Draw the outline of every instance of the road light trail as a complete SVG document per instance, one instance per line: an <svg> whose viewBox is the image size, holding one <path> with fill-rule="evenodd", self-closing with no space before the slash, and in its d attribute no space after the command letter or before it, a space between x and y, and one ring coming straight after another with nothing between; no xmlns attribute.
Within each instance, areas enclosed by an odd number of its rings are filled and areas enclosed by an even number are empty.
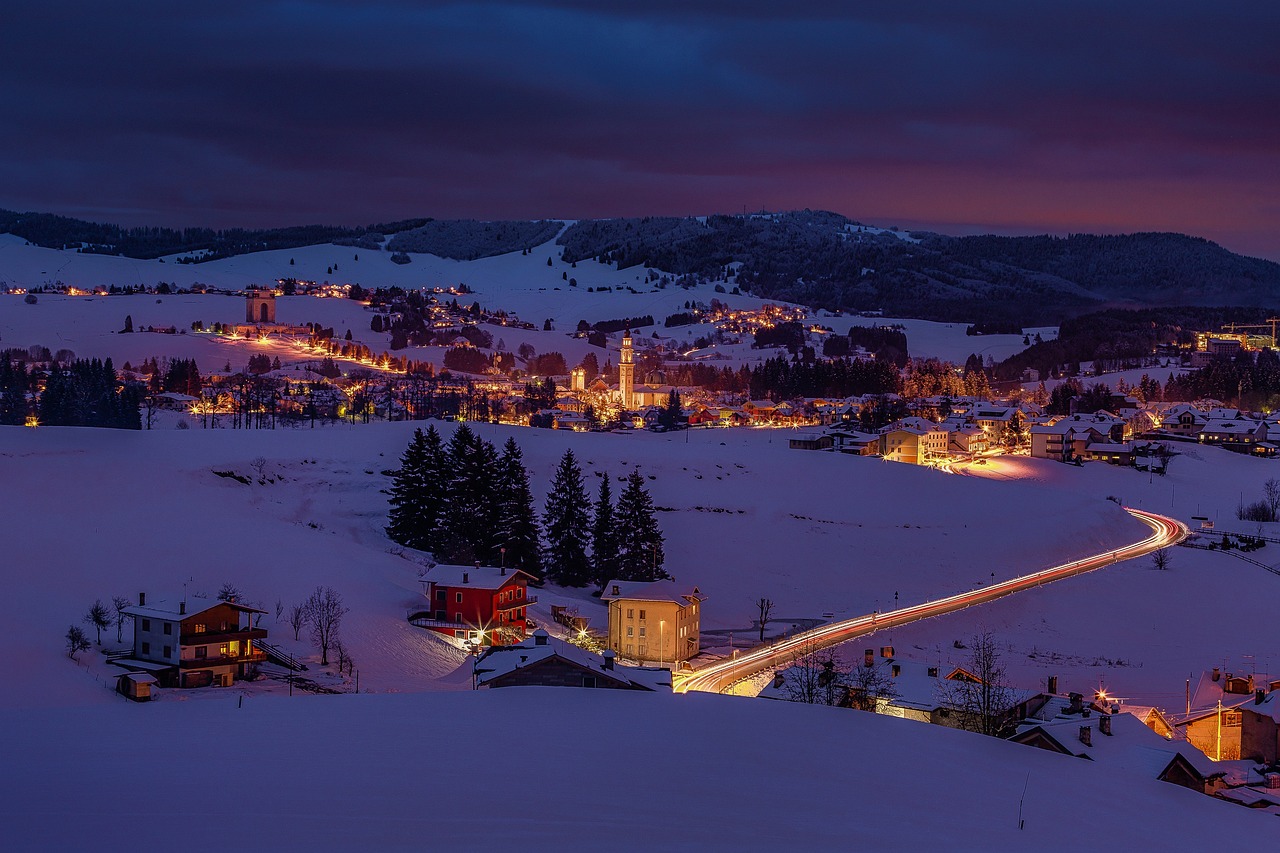
<svg viewBox="0 0 1280 853"><path fill-rule="evenodd" d="M1001 597L1150 553L1161 548L1177 544L1190 533L1183 523L1161 515L1126 507L1129 513L1152 529L1152 535L1136 543L970 591L880 614L876 613L825 625L799 633L770 645L750 650L738 657L713 664L688 674L675 673L674 692L719 692L737 682L779 665L786 665L798 651L830 647L879 630L895 627L997 599Z"/></svg>

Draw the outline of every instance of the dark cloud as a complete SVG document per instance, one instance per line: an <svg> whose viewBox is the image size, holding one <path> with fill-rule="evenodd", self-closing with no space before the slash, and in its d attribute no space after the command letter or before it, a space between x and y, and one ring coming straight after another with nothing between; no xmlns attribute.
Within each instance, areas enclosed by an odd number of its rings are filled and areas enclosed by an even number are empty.
<svg viewBox="0 0 1280 853"><path fill-rule="evenodd" d="M1209 236L1239 250L1280 258L1277 156L1280 10L1229 4L1084 2L1057 6L1021 2L892 4L721 2L368 3L310 2L187 5L59 3L10 12L0 62L0 113L12 119L0 142L0 206L49 210L135 223L246 225L318 221L356 223L412 215L500 217L618 215L723 211L752 207L824 207L866 219L931 224L944 230L1179 230Z"/></svg>

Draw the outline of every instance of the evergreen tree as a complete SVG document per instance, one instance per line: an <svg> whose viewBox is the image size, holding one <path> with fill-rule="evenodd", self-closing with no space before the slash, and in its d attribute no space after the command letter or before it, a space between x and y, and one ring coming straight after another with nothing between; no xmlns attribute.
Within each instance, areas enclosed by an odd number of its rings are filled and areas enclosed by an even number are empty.
<svg viewBox="0 0 1280 853"><path fill-rule="evenodd" d="M0 363L0 425L23 425L26 419L27 411L26 392L29 386L29 380L24 362L13 364L7 356Z"/></svg>
<svg viewBox="0 0 1280 853"><path fill-rule="evenodd" d="M591 567L587 556L588 502L580 468L571 450L567 450L558 466L547 498L544 517L547 545L544 565L547 578L565 586L586 586L591 580Z"/></svg>
<svg viewBox="0 0 1280 853"><path fill-rule="evenodd" d="M492 444L477 437L465 422L455 432L448 445L448 502L443 514L442 534L438 548L443 559L460 564L476 561L492 565L498 561L498 547L497 454Z"/></svg>
<svg viewBox="0 0 1280 853"><path fill-rule="evenodd" d="M602 586L615 576L618 568L619 549L614 508L611 497L611 489L608 476L602 476L595 508L592 526L592 560L593 580L597 585Z"/></svg>
<svg viewBox="0 0 1280 853"><path fill-rule="evenodd" d="M616 516L618 551L618 569L615 576L624 580L653 581L671 577L664 569L663 537L656 520L652 500L644 486L644 481L638 469L633 469L618 500Z"/></svg>
<svg viewBox="0 0 1280 853"><path fill-rule="evenodd" d="M1026 436L1024 420L1020 411L1015 411L1003 432L1002 441L1005 450L1014 451L1021 447Z"/></svg>
<svg viewBox="0 0 1280 853"><path fill-rule="evenodd" d="M682 424L684 420L680 399L678 394L673 388L669 394L666 404L659 415L659 424L668 430L673 429Z"/></svg>
<svg viewBox="0 0 1280 853"><path fill-rule="evenodd" d="M423 526L427 520L423 505L426 492L424 479L426 452L426 439L421 429L417 429L401 458L401 465L395 475L389 498L391 506L386 534L394 541L405 546L425 550L429 537Z"/></svg>
<svg viewBox="0 0 1280 853"><path fill-rule="evenodd" d="M516 567L540 578L541 570L539 530L527 473L522 460L522 453L514 438L508 438L498 462L496 487L498 511L497 529L499 546L506 549L505 556L500 554L500 561L507 566Z"/></svg>

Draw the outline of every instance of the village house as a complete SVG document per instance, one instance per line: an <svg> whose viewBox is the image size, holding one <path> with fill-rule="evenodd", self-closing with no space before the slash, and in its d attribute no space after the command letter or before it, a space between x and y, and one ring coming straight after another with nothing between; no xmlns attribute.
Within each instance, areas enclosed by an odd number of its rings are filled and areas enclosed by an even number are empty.
<svg viewBox="0 0 1280 853"><path fill-rule="evenodd" d="M1165 410L1160 416L1159 429L1170 434L1187 438L1196 439L1208 420L1205 414L1192 404L1188 403L1180 403Z"/></svg>
<svg viewBox="0 0 1280 853"><path fill-rule="evenodd" d="M481 566L477 564L472 566L438 564L421 577L428 606L411 610L409 620L414 624L453 639L460 644L483 645L508 645L523 641L527 628L527 608L538 599L528 594L528 583L534 577L519 569Z"/></svg>
<svg viewBox="0 0 1280 853"><path fill-rule="evenodd" d="M1230 450L1264 456L1275 455L1276 445L1267 442L1268 433L1266 422L1238 417L1231 419L1210 419L1204 424L1197 438L1200 443L1220 446Z"/></svg>
<svg viewBox="0 0 1280 853"><path fill-rule="evenodd" d="M1103 411L1089 415L1078 414L1063 417L1050 424L1038 424L1031 427L1029 431L1031 441L1030 456L1037 458L1043 458L1066 462L1085 458L1090 444L1122 443L1124 435L1124 421Z"/></svg>
<svg viewBox="0 0 1280 853"><path fill-rule="evenodd" d="M1255 676L1236 676L1230 673L1222 674L1216 667L1211 675L1202 679L1195 692L1194 711L1172 718L1175 729L1184 733L1187 741L1215 760L1247 759L1270 765L1276 763L1280 751L1280 681L1255 683ZM1211 704L1205 700L1215 696Z"/></svg>
<svg viewBox="0 0 1280 853"><path fill-rule="evenodd" d="M696 586L691 589L680 586L670 580L652 582L612 580L605 585L601 598L608 606L608 648L618 654L634 660L676 664L696 656L700 649L700 605L706 598Z"/></svg>
<svg viewBox="0 0 1280 853"><path fill-rule="evenodd" d="M1220 784L1223 773L1199 750L1184 742L1171 740L1159 735L1137 717L1127 713L1110 713L1106 710L1095 711L1087 707L1073 712L1063 709L1046 720L1026 720L1009 740L1061 754L1095 761L1121 772L1172 783L1202 793L1213 793Z"/></svg>
<svg viewBox="0 0 1280 853"><path fill-rule="evenodd" d="M927 464L948 459L949 432L925 418L908 418L883 428L879 432L879 454L887 460L912 464Z"/></svg>
<svg viewBox="0 0 1280 853"><path fill-rule="evenodd" d="M266 611L239 604L234 599L218 600L195 597L148 603L145 593L139 595L138 604L123 609L122 613L132 618L134 631L132 655L114 662L131 671L149 673L157 679L161 687L229 686L237 680L245 678L252 666L265 660L266 656L253 642L267 638L267 631L252 625L253 617Z"/></svg>
<svg viewBox="0 0 1280 853"><path fill-rule="evenodd" d="M552 637L544 629L538 629L528 638L516 645L490 647L478 657L473 666L475 688L493 688L517 686L551 686L641 690L645 691L670 690L672 685L671 670L666 668L629 667L616 665L616 654L611 650L606 650L603 655L597 655L565 641Z"/></svg>

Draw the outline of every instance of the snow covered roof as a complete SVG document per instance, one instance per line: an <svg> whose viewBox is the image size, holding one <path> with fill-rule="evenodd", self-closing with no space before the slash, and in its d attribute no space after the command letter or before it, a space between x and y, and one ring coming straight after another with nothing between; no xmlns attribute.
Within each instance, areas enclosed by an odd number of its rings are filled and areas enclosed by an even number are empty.
<svg viewBox="0 0 1280 853"><path fill-rule="evenodd" d="M509 583L518 576L523 576L526 581L536 579L531 575L519 569L509 567L505 569L498 567L438 564L427 571L422 577L422 581L450 587L467 586L479 589L489 589L496 590Z"/></svg>
<svg viewBox="0 0 1280 853"><path fill-rule="evenodd" d="M1080 714L1061 715L1047 721L1030 721L1020 728L1020 734L1039 728L1072 754L1103 762L1120 770L1133 772L1149 778L1156 778L1165 770L1176 755L1180 755L1201 775L1207 777L1219 771L1215 762L1187 742L1170 740L1158 734L1137 717L1129 713L1109 714L1091 713L1088 717ZM1080 741L1080 728L1090 726L1090 744ZM1102 734L1102 716L1110 719L1111 735Z"/></svg>
<svg viewBox="0 0 1280 853"><path fill-rule="evenodd" d="M521 669L529 668L553 658L558 658L583 669L591 671L601 678L650 690L665 688L670 689L672 685L671 671L667 668L608 666L605 657L589 652L563 640L550 636L540 629L519 644L511 646L494 646L485 651L474 663L477 684L482 685Z"/></svg>
<svg viewBox="0 0 1280 853"><path fill-rule="evenodd" d="M133 605L123 608L122 612L131 616L143 618L154 618L173 621L190 618L218 606L227 606L241 613L265 613L266 611L230 601L194 596L189 596L184 599L162 600L144 605Z"/></svg>
<svg viewBox="0 0 1280 853"><path fill-rule="evenodd" d="M1209 421L1203 426L1201 431L1205 433L1234 433L1238 434L1253 433L1261 427L1260 423L1255 421L1242 419L1214 419Z"/></svg>
<svg viewBox="0 0 1280 853"><path fill-rule="evenodd" d="M691 589L680 586L670 579L653 582L612 580L605 585L601 598L602 602L622 599L644 601L667 601L674 602L682 606L705 600L706 596L695 586Z"/></svg>

